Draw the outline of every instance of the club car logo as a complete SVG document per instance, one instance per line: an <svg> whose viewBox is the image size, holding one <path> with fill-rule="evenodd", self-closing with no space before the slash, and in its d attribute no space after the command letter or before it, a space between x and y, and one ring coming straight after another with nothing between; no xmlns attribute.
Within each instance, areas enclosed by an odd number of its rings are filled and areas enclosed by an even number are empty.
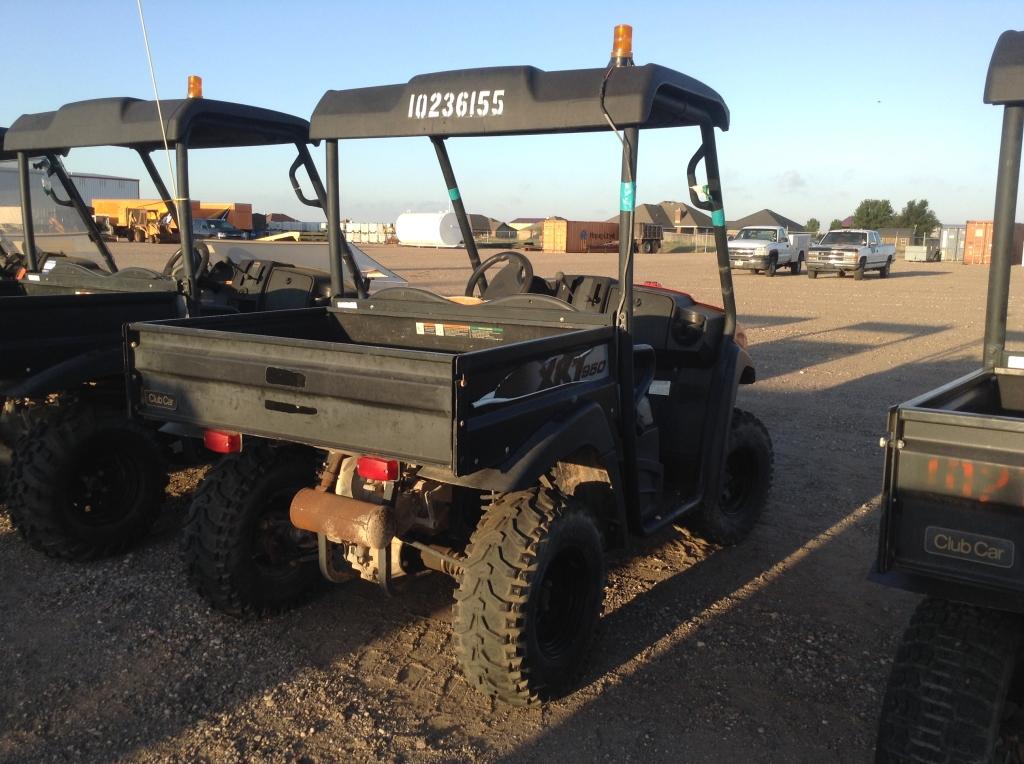
<svg viewBox="0 0 1024 764"><path fill-rule="evenodd" d="M177 401L175 397L167 393L151 390L143 390L143 399L146 405L167 410L173 411L177 409Z"/></svg>
<svg viewBox="0 0 1024 764"><path fill-rule="evenodd" d="M1014 543L1010 540L976 534L934 526L928 526L925 535L925 551L931 554L963 560L1001 568L1012 568L1014 561Z"/></svg>

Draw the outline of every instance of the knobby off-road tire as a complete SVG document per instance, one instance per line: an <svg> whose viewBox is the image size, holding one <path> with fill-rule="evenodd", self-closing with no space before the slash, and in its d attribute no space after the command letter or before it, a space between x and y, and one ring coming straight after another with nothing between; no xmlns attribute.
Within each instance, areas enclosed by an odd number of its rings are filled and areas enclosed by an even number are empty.
<svg viewBox="0 0 1024 764"><path fill-rule="evenodd" d="M205 477L190 507L183 552L191 584L213 608L242 619L279 612L303 602L322 582L316 555L316 535L294 528L289 519L290 502L297 490L314 485L320 460L316 450L297 446L275 446L266 441L247 439L242 452L225 456Z"/></svg>
<svg viewBox="0 0 1024 764"><path fill-rule="evenodd" d="M606 576L606 568L601 532L581 504L546 484L533 489L499 495L486 510L470 540L461 581L455 596L454 623L458 656L468 682L483 693L514 705L527 705L556 696L568 689L577 675L588 652L602 608Z"/></svg>
<svg viewBox="0 0 1024 764"><path fill-rule="evenodd" d="M112 555L128 549L145 537L158 517L164 501L167 475L160 445L152 431L115 410L106 409L86 400L66 406L51 407L37 417L15 446L8 488L8 508L13 524L32 547L53 557L82 560Z"/></svg>
<svg viewBox="0 0 1024 764"><path fill-rule="evenodd" d="M742 540L755 526L767 502L773 480L774 455L772 442L768 431L756 416L740 409L734 409L723 475L722 493L718 501L706 502L695 518L698 530L707 539L722 545L732 545Z"/></svg>
<svg viewBox="0 0 1024 764"><path fill-rule="evenodd" d="M16 444L30 425L28 410L16 401L0 398L0 501L5 498L7 490L7 482L12 462L14 448Z"/></svg>
<svg viewBox="0 0 1024 764"><path fill-rule="evenodd" d="M1018 615L928 597L919 605L897 651L884 698L876 749L876 762L939 762L943 763L1019 761L1006 756L1000 734L1008 693L1019 661L1022 621Z"/></svg>

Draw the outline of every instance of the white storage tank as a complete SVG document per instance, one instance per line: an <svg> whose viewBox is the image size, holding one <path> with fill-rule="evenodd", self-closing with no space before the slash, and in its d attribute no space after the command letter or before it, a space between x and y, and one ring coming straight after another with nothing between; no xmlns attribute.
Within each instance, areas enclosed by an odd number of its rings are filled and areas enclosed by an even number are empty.
<svg viewBox="0 0 1024 764"><path fill-rule="evenodd" d="M432 247L458 247L462 240L457 218L453 211L444 213L403 213L398 216L395 225L395 234L400 244L407 246Z"/></svg>

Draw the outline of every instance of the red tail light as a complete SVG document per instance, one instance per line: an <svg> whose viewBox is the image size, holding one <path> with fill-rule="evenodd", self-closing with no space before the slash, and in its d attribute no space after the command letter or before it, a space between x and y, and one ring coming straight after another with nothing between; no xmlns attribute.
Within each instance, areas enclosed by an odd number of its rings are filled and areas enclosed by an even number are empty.
<svg viewBox="0 0 1024 764"><path fill-rule="evenodd" d="M206 430L204 433L204 446L208 449L217 453L227 454L240 452L242 449L242 435L238 433L213 430Z"/></svg>
<svg viewBox="0 0 1024 764"><path fill-rule="evenodd" d="M399 475L399 462L395 460L388 460L376 457L362 456L357 460L357 472L363 478L368 480L387 481L392 481L397 479Z"/></svg>

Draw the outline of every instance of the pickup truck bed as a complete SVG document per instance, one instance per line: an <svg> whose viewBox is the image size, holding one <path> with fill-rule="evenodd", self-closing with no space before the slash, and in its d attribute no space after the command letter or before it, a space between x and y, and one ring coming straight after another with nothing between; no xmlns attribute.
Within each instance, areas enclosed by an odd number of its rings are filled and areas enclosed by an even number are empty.
<svg viewBox="0 0 1024 764"><path fill-rule="evenodd" d="M997 369L993 372L979 371L890 410L889 436L884 483L882 529L878 563L879 572L895 571L912 577L917 574L949 583L942 596L954 596L954 585L1002 590L1007 598L1000 605L1024 610L1024 559L1018 550L1024 549L1024 370Z"/></svg>
<svg viewBox="0 0 1024 764"><path fill-rule="evenodd" d="M185 423L448 468L457 476L502 463L544 425L569 407L569 401L603 400L615 408L614 371L607 362L615 331L600 316L535 308L520 300L524 307L499 310L486 306L439 305L397 301L351 301L346 308L321 308L135 324L128 329L132 393L140 414L167 421Z"/></svg>

